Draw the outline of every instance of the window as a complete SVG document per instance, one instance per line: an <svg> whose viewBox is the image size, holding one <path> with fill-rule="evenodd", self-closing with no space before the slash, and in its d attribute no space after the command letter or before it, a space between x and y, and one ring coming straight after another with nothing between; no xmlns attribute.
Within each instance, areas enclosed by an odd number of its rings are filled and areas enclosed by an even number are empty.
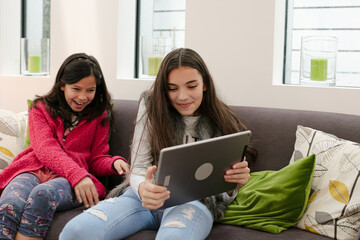
<svg viewBox="0 0 360 240"><path fill-rule="evenodd" d="M50 31L50 0L0 0L0 56L0 74L7 75L17 75L21 73L21 58L20 60L21 52L21 38L27 38L32 39L37 38L39 39L44 38L49 39ZM48 55L46 59L42 59L48 62Z"/></svg>
<svg viewBox="0 0 360 240"><path fill-rule="evenodd" d="M50 0L22 0L22 35L20 52L21 54L21 74L25 75L40 76L49 74L49 57L50 41Z"/></svg>
<svg viewBox="0 0 360 240"><path fill-rule="evenodd" d="M303 37L310 36L335 37L337 40L336 68L336 86L341 87L360 87L360 0L355 0L287 0L287 10L285 43L285 53L284 84L299 84L300 74L301 42Z"/></svg>
<svg viewBox="0 0 360 240"><path fill-rule="evenodd" d="M185 39L185 0L138 0L138 15L136 40L135 77L144 78L154 78L156 75L161 61L166 54L173 49L185 46L184 45Z"/></svg>
<svg viewBox="0 0 360 240"><path fill-rule="evenodd" d="M50 0L22 0L22 20L23 18L22 27L22 37L31 38L50 38Z"/></svg>

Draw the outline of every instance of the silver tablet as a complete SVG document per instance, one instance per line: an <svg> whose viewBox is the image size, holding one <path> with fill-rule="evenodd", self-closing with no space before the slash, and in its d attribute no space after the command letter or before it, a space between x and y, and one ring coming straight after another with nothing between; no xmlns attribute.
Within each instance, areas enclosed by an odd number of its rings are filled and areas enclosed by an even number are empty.
<svg viewBox="0 0 360 240"><path fill-rule="evenodd" d="M166 200L163 207L165 208L225 192L236 188L236 184L225 182L224 177L225 171L231 168L232 165L243 160L252 131L248 130L242 132L231 134L192 143L179 145L162 149L160 155L158 167L155 179L156 184L166 186L170 192L170 199Z"/></svg>

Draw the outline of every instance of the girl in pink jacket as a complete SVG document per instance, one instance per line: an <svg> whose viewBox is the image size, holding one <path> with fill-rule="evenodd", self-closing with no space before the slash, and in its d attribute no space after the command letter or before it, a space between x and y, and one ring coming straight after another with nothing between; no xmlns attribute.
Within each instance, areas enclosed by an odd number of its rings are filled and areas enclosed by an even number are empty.
<svg viewBox="0 0 360 240"><path fill-rule="evenodd" d="M99 180L93 176L106 176L114 174L123 174L129 171L129 167L124 158L117 156L108 156L109 125L113 117L111 105L111 101L100 66L96 59L83 53L70 55L59 69L54 86L47 95L36 98L29 110L29 125L30 147L26 149L15 158L11 164L0 173L0 239L40 239L44 238L52 220L55 211L64 211L80 206L90 207L98 203L99 199L106 196L105 188Z"/></svg>

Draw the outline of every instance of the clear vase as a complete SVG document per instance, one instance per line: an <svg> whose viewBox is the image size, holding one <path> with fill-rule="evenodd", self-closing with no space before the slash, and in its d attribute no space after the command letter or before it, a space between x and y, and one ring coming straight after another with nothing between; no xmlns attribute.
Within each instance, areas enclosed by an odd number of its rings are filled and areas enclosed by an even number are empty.
<svg viewBox="0 0 360 240"><path fill-rule="evenodd" d="M24 75L36 76L49 75L49 39L47 38L36 39L22 38L21 41L21 74Z"/></svg>
<svg viewBox="0 0 360 240"><path fill-rule="evenodd" d="M143 36L141 39L142 53L141 51L142 61L142 75L144 75L150 77L156 77L157 74L161 63L163 58L166 54L168 52L171 50L171 38L165 37L155 37Z"/></svg>
<svg viewBox="0 0 360 240"><path fill-rule="evenodd" d="M325 86L336 86L336 72L337 50L337 38L330 36L308 36L302 37L301 46L300 71L300 85Z"/></svg>

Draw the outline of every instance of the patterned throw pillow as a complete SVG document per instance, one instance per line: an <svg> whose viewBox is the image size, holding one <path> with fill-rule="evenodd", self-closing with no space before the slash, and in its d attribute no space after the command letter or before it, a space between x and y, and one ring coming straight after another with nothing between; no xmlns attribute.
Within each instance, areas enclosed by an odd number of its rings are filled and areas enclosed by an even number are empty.
<svg viewBox="0 0 360 240"><path fill-rule="evenodd" d="M10 111L0 109L0 172L7 166L11 163L15 156L25 149L25 142L27 126L28 118L28 112L23 112L16 114Z"/></svg>
<svg viewBox="0 0 360 240"><path fill-rule="evenodd" d="M360 174L360 151L359 144L354 142L348 141L327 133L310 128L299 126L297 127L295 147L290 163L294 162L301 158L312 154L316 154L316 162L312 185L312 190L305 213L297 225L297 227L305 230L336 239L354 239L360 228L360 183L358 183Z"/></svg>

